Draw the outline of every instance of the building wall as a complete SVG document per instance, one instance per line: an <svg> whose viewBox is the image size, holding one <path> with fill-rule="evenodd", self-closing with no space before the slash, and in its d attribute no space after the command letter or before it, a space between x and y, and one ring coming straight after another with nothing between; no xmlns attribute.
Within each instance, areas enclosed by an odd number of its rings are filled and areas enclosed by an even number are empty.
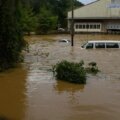
<svg viewBox="0 0 120 120"><path fill-rule="evenodd" d="M116 8L113 6L111 5L114 3L111 3L111 0L99 0L95 2L82 7L74 10L74 17L77 18L100 18L109 17L107 18L114 16L112 17L116 16L120 16L120 8ZM69 11L68 14L68 19L71 18L71 11Z"/></svg>
<svg viewBox="0 0 120 120"><path fill-rule="evenodd" d="M99 0L97 1L80 8L74 10L74 28L76 32L106 32L107 30L108 23L110 25L112 25L112 27L117 26L115 25L120 25L120 7L118 6L120 2L120 0ZM71 12L72 11L68 12L68 29L70 29L71 19ZM117 8L116 6L117 4Z"/></svg>

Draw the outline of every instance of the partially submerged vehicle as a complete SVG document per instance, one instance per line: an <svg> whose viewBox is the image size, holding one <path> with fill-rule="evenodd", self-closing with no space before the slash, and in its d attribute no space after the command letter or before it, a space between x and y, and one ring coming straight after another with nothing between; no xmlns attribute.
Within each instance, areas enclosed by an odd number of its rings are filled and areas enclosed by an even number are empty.
<svg viewBox="0 0 120 120"><path fill-rule="evenodd" d="M120 48L120 41L108 40L103 40L105 41L101 40L97 40L99 41L96 40L94 41L89 41L82 45L81 47L84 49L91 49L104 48Z"/></svg>
<svg viewBox="0 0 120 120"><path fill-rule="evenodd" d="M58 28L58 32L65 32L65 29L63 28Z"/></svg>
<svg viewBox="0 0 120 120"><path fill-rule="evenodd" d="M59 42L63 42L68 43L71 41L67 39L60 39Z"/></svg>

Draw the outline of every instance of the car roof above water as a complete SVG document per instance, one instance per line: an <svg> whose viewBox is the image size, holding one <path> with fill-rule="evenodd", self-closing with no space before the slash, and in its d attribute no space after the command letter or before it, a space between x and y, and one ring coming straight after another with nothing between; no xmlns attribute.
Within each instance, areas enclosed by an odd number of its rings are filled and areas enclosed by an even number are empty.
<svg viewBox="0 0 120 120"><path fill-rule="evenodd" d="M91 40L93 41L89 41L82 45L81 47L84 48L88 49L91 48L120 48L120 41L118 40Z"/></svg>
<svg viewBox="0 0 120 120"><path fill-rule="evenodd" d="M116 43L120 43L120 40L115 41L117 40L91 40L93 41L88 41L88 43L97 43L95 42L100 43L110 43L110 42L114 43L118 42Z"/></svg>

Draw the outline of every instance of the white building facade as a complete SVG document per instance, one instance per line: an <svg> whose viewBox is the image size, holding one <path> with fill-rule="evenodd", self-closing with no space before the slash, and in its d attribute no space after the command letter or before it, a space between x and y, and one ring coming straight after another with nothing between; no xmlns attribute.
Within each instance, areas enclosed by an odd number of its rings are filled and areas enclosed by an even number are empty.
<svg viewBox="0 0 120 120"><path fill-rule="evenodd" d="M74 28L75 32L101 32L116 31L120 31L120 0L98 0L94 2L79 8L74 10ZM68 13L68 30L70 30L71 22L71 17L72 15L70 10Z"/></svg>

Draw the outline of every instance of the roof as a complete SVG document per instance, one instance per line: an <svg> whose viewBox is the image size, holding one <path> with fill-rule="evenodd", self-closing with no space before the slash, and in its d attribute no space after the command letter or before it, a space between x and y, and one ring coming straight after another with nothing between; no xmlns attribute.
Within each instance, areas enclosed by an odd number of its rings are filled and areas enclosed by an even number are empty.
<svg viewBox="0 0 120 120"><path fill-rule="evenodd" d="M111 8L109 7L111 3L111 0L98 0L96 1L91 3L76 9L74 9L74 19L97 19L95 18L100 19L120 19L120 8ZM69 11L68 14L68 19L71 19L71 11Z"/></svg>
<svg viewBox="0 0 120 120"><path fill-rule="evenodd" d="M94 3L100 1L98 0L91 2L85 5L86 6ZM83 5L82 7L84 7Z"/></svg>

